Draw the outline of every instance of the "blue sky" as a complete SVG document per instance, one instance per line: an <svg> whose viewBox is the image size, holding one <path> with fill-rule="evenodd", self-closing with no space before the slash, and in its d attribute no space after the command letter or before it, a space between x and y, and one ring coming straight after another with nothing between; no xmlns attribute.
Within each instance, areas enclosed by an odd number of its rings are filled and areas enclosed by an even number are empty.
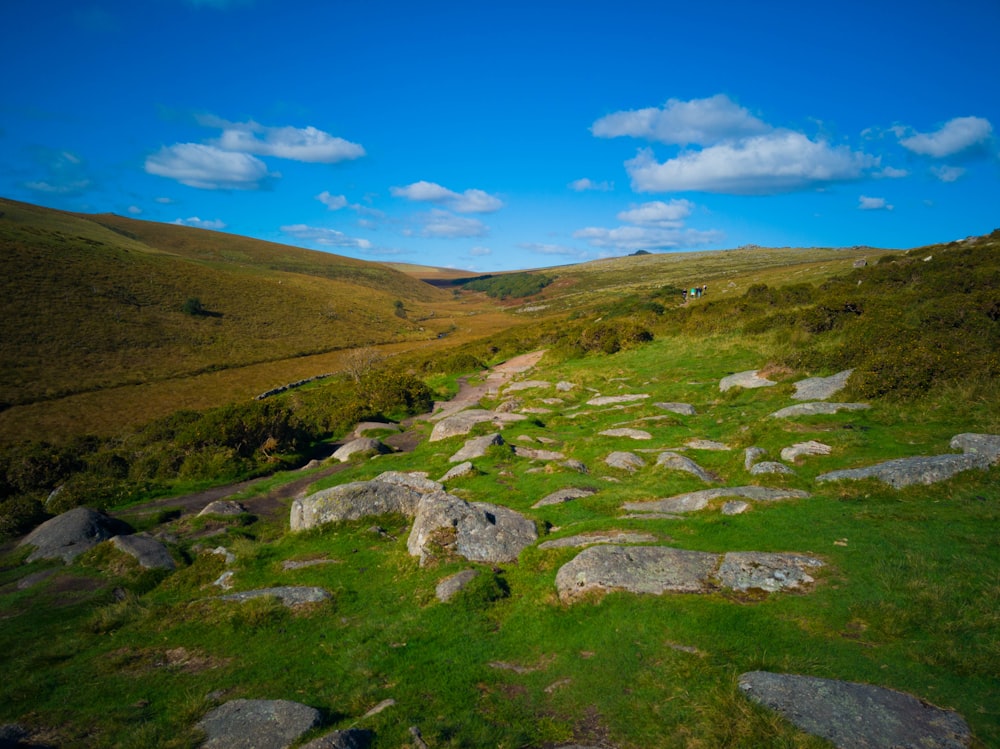
<svg viewBox="0 0 1000 749"><path fill-rule="evenodd" d="M115 213L153 221L178 222L372 260L457 267L480 271L552 266L633 252L720 249L745 245L910 247L988 232L1000 226L1000 73L995 36L1000 24L998 0L944 2L698 2L421 2L266 0L8 0L0 33L0 65L5 72L0 107L0 196L68 210Z"/></svg>

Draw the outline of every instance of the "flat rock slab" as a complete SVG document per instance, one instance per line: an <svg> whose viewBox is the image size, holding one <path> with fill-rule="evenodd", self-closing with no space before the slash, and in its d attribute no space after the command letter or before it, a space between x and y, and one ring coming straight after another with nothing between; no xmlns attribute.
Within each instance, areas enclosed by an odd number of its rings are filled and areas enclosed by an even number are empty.
<svg viewBox="0 0 1000 749"><path fill-rule="evenodd" d="M134 534L135 535L116 536L111 539L111 543L120 551L134 557L143 568L150 569L159 569L174 570L176 566L174 561L167 549L162 543L144 533Z"/></svg>
<svg viewBox="0 0 1000 749"><path fill-rule="evenodd" d="M490 422L501 428L506 424L527 419L528 417L522 414L504 413L480 409L468 409L446 417L438 422L433 429L428 441L433 442L442 440L454 436L467 434L477 424Z"/></svg>
<svg viewBox="0 0 1000 749"><path fill-rule="evenodd" d="M668 513L673 514L704 510L712 500L728 497L739 497L756 501L777 501L785 499L802 499L810 496L806 491L792 489L782 489L754 486L743 486L739 487L721 487L680 494L673 497L659 500L635 502L627 502L622 505L622 509L644 513Z"/></svg>
<svg viewBox="0 0 1000 749"><path fill-rule="evenodd" d="M334 452L331 457L341 462L348 462L354 455L376 454L383 454L393 451L379 440L371 438L361 437L352 440L343 445Z"/></svg>
<svg viewBox="0 0 1000 749"><path fill-rule="evenodd" d="M715 451L727 451L732 449L729 445L716 441L704 439L692 439L685 443L685 446L692 449Z"/></svg>
<svg viewBox="0 0 1000 749"><path fill-rule="evenodd" d="M692 416L697 415L696 409L690 404L674 402L655 402L653 406L676 414Z"/></svg>
<svg viewBox="0 0 1000 749"><path fill-rule="evenodd" d="M237 592L220 597L216 600L243 602L257 598L270 596L279 598L283 605L290 607L306 604L322 602L331 599L331 594L323 588L312 586L279 586L268 588Z"/></svg>
<svg viewBox="0 0 1000 749"><path fill-rule="evenodd" d="M130 533L133 529L123 522L86 507L77 507L48 520L41 524L19 542L17 546L28 545L36 547L25 560L31 562L41 559L60 559L67 564L73 561L76 557L100 543L117 535Z"/></svg>
<svg viewBox="0 0 1000 749"><path fill-rule="evenodd" d="M828 377L816 377L804 379L794 383L795 393L791 396L794 400L805 401L821 401L829 398L844 388L853 370L849 369Z"/></svg>
<svg viewBox="0 0 1000 749"><path fill-rule="evenodd" d="M494 446L501 446L506 444L502 436L498 433L494 434L479 436L466 441L462 448L455 453L449 458L449 462L456 463L467 461L485 456L488 449Z"/></svg>
<svg viewBox="0 0 1000 749"><path fill-rule="evenodd" d="M831 415L843 411L857 411L870 409L871 405L863 403L845 403L811 402L789 406L771 414L771 418L787 418L800 416L823 415Z"/></svg>
<svg viewBox="0 0 1000 749"><path fill-rule="evenodd" d="M577 548L602 544L645 544L654 543L659 539L653 534L622 531L607 531L582 534L551 540L538 545L538 549L547 550L565 548Z"/></svg>
<svg viewBox="0 0 1000 749"><path fill-rule="evenodd" d="M960 449L966 454L974 454L982 456L995 465L1000 459L1000 435L969 433L962 433L952 438L949 445L953 449Z"/></svg>
<svg viewBox="0 0 1000 749"><path fill-rule="evenodd" d="M629 403L634 402L649 398L650 394L624 394L613 396L598 396L587 401L586 404L592 406L598 406Z"/></svg>
<svg viewBox="0 0 1000 749"><path fill-rule="evenodd" d="M314 708L287 700L253 700L240 699L227 702L211 711L198 722L197 727L206 734L207 740L201 745L203 749L283 749L292 745L304 734L321 723L321 713Z"/></svg>
<svg viewBox="0 0 1000 749"><path fill-rule="evenodd" d="M751 508L750 504L746 502L738 500L732 500L724 503L721 508L721 514L729 516L742 514Z"/></svg>
<svg viewBox="0 0 1000 749"><path fill-rule="evenodd" d="M552 383L546 381L536 380L527 380L510 383L504 388L505 392L512 392L530 389L545 388L551 387Z"/></svg>
<svg viewBox="0 0 1000 749"><path fill-rule="evenodd" d="M965 721L958 713L933 706L909 694L871 685L806 676L755 671L739 676L739 687L750 699L777 712L803 731L826 739L841 749L965 749L971 745L971 733Z"/></svg>
<svg viewBox="0 0 1000 749"><path fill-rule="evenodd" d="M897 489L916 484L928 485L946 480L960 472L973 469L987 470L992 462L982 455L969 453L961 455L953 454L928 457L916 457L896 459L863 468L838 470L822 474L815 478L819 482L875 478Z"/></svg>
<svg viewBox="0 0 1000 749"><path fill-rule="evenodd" d="M445 473L442 477L438 479L438 483L442 483L458 478L474 474L476 471L471 461L465 461L455 466Z"/></svg>
<svg viewBox="0 0 1000 749"><path fill-rule="evenodd" d="M792 468L782 463L774 461L762 461L753 465L748 472L752 475L773 474L792 475L796 472Z"/></svg>
<svg viewBox="0 0 1000 749"><path fill-rule="evenodd" d="M597 489L586 487L568 487L551 493L540 500L533 505L533 509L552 505L561 504L576 499L587 497L596 493Z"/></svg>
<svg viewBox="0 0 1000 749"><path fill-rule="evenodd" d="M767 453L763 448L752 446L746 448L744 452L744 466L747 471Z"/></svg>
<svg viewBox="0 0 1000 749"><path fill-rule="evenodd" d="M831 446L812 440L802 443L798 443L782 449L780 455L783 460L792 462L803 456L818 456L829 455L832 451Z"/></svg>
<svg viewBox="0 0 1000 749"><path fill-rule="evenodd" d="M616 437L623 437L638 440L648 440L652 439L652 435L647 431L630 428L615 428L604 430L598 433L601 436Z"/></svg>
<svg viewBox="0 0 1000 749"><path fill-rule="evenodd" d="M778 383L772 381L758 375L759 370L751 370L730 375L720 379L719 388L721 392L725 392L735 387L740 387L746 389L752 389L773 386Z"/></svg>
<svg viewBox="0 0 1000 749"><path fill-rule="evenodd" d="M659 595L667 592L700 593L709 589L711 577L717 568L719 559L717 554L655 546L634 546L598 545L586 549L559 570L556 577L556 586L561 600L570 601L591 592L623 591Z"/></svg>
<svg viewBox="0 0 1000 749"><path fill-rule="evenodd" d="M290 513L290 529L294 531L301 530L331 522L357 519L389 513L398 513L412 517L424 495L442 490L441 484L417 475L398 472L386 472L369 481L353 482L325 489L293 502Z"/></svg>
<svg viewBox="0 0 1000 749"><path fill-rule="evenodd" d="M718 574L719 581L724 586L733 590L744 591L755 589L771 592L787 589L793 589L815 581L805 570L824 566L821 560L797 554L754 552L731 552L724 555Z"/></svg>
<svg viewBox="0 0 1000 749"><path fill-rule="evenodd" d="M673 452L668 451L659 455L656 462L657 466L671 470L680 471L692 474L708 484L715 480L714 476L698 465L691 459Z"/></svg>
<svg viewBox="0 0 1000 749"><path fill-rule="evenodd" d="M605 457L605 463L610 467L633 472L646 465L644 460L640 457L630 452L614 452Z"/></svg>
<svg viewBox="0 0 1000 749"><path fill-rule="evenodd" d="M519 446L515 446L514 452L517 456L532 460L542 460L547 461L566 460L565 454L557 451Z"/></svg>

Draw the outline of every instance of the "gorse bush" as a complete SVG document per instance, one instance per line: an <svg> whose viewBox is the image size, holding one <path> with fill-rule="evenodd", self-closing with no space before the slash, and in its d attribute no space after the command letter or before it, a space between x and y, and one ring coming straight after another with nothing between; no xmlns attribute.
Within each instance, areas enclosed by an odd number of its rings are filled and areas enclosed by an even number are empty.
<svg viewBox="0 0 1000 749"><path fill-rule="evenodd" d="M554 279L546 275L535 273L516 273L496 276L489 276L477 278L463 283L465 289L484 292L489 296L494 298L505 299L509 297L522 298L536 294L550 284Z"/></svg>

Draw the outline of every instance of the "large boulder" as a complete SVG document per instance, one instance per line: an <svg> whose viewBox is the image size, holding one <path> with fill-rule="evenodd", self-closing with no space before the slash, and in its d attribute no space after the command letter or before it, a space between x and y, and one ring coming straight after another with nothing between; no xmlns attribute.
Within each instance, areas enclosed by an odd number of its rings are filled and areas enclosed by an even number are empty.
<svg viewBox="0 0 1000 749"><path fill-rule="evenodd" d="M429 438L430 442L439 441L454 436L467 434L477 424L489 422L500 428L509 423L524 420L529 417L521 414L505 413L480 409L468 409L446 417L437 423L433 429Z"/></svg>
<svg viewBox="0 0 1000 749"><path fill-rule="evenodd" d="M41 524L19 542L18 546L27 545L36 547L27 558L28 562L44 559L60 559L68 564L78 556L96 545L117 535L131 533L133 529L123 522L86 507L78 507L59 515Z"/></svg>
<svg viewBox="0 0 1000 749"><path fill-rule="evenodd" d="M471 561L497 563L515 561L523 549L537 541L537 530L533 521L508 508L486 503L469 503L442 491L425 497L420 503L407 543L409 554L420 557L421 564L439 553L454 553Z"/></svg>
<svg viewBox="0 0 1000 749"><path fill-rule="evenodd" d="M592 592L623 591L659 595L668 592L694 593L707 591L719 560L718 554L656 546L632 546L598 545L587 548L559 570L556 577L556 586L561 600L569 601Z"/></svg>
<svg viewBox="0 0 1000 749"><path fill-rule="evenodd" d="M986 470L992 463L982 455L970 453L961 455L951 454L928 457L914 457L897 459L862 468L837 470L816 476L816 482L875 478L897 489L916 484L928 485L948 479L960 472L976 468Z"/></svg>
<svg viewBox="0 0 1000 749"><path fill-rule="evenodd" d="M630 452L616 451L608 455L605 459L605 463L610 467L633 472L646 465L644 460L640 457Z"/></svg>
<svg viewBox="0 0 1000 749"><path fill-rule="evenodd" d="M198 722L197 727L206 734L206 741L201 745L202 749L283 749L292 745L307 732L321 723L321 713L314 708L289 700L258 700L238 699L227 702L212 710Z"/></svg>
<svg viewBox="0 0 1000 749"><path fill-rule="evenodd" d="M159 541L144 533L139 533L132 535L119 535L112 538L111 543L120 551L134 557L143 568L173 570L177 567L167 548Z"/></svg>
<svg viewBox="0 0 1000 749"><path fill-rule="evenodd" d="M418 475L395 472L386 472L369 481L354 482L325 489L293 502L290 515L290 527L292 531L302 530L326 523L355 519L389 513L397 513L413 517L421 500L426 494L441 490L441 485Z"/></svg>
<svg viewBox="0 0 1000 749"><path fill-rule="evenodd" d="M341 462L348 462L354 455L379 455L391 452L391 449L377 439L364 437L359 437L348 442L343 445L334 452L331 457Z"/></svg>
<svg viewBox="0 0 1000 749"><path fill-rule="evenodd" d="M826 739L841 749L964 749L971 745L971 733L967 724L958 713L936 707L912 695L872 685L807 676L756 671L742 674L739 678L739 687L750 699L777 712L803 731Z"/></svg>

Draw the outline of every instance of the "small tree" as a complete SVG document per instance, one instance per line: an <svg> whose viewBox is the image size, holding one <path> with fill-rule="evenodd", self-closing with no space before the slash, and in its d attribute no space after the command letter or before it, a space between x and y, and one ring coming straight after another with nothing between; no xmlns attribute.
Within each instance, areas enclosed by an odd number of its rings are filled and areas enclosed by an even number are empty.
<svg viewBox="0 0 1000 749"><path fill-rule="evenodd" d="M195 297L187 299L182 306L182 312L191 316L201 316L205 314L206 310L199 298Z"/></svg>
<svg viewBox="0 0 1000 749"><path fill-rule="evenodd" d="M397 299L394 303L394 308L396 316L406 319L406 312L403 301Z"/></svg>

